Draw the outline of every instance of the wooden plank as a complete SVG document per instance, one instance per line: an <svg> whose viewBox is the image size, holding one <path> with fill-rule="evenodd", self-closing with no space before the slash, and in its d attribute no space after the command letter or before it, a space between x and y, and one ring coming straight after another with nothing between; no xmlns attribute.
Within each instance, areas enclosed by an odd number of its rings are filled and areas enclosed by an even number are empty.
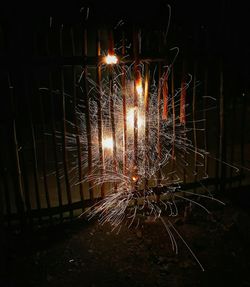
<svg viewBox="0 0 250 287"><path fill-rule="evenodd" d="M240 174L243 174L245 165L245 142L246 124L247 106L247 95L244 94L244 96L242 96L241 115L241 134L240 151L240 163L241 167L240 170ZM242 185L242 180L240 180L238 185Z"/></svg>
<svg viewBox="0 0 250 287"><path fill-rule="evenodd" d="M171 162L171 172L173 173L175 170L175 136L176 122L175 105L175 94L174 77L174 70L172 65L171 78L171 99L172 117L172 141L173 139L172 145ZM171 176L172 180L173 180L173 175Z"/></svg>
<svg viewBox="0 0 250 287"><path fill-rule="evenodd" d="M13 135L15 156L16 174L16 181L15 179L17 190L15 187L15 201L16 207L19 213L19 218L21 226L24 226L26 223L25 216L24 197L23 187L22 178L22 173L20 163L19 150L19 146L17 136L16 123L16 119L13 119L12 125L13 131L12 129Z"/></svg>
<svg viewBox="0 0 250 287"><path fill-rule="evenodd" d="M197 63L195 63L194 68L193 84L192 103L192 112L193 130L193 137L194 155L194 175L193 179L195 183L197 180L198 173L197 158L198 153L197 139L196 120L196 81L197 67ZM194 189L194 193L196 190L197 189Z"/></svg>
<svg viewBox="0 0 250 287"><path fill-rule="evenodd" d="M137 82L142 80L141 79L141 74L139 68L139 62L140 64L139 55L139 33L138 29L134 29L133 34L133 48L134 62L135 60L134 67L134 128L134 146L133 173L133 177L135 182L135 186L134 187L136 191L138 188L137 182L138 180L138 95L139 97L136 87Z"/></svg>
<svg viewBox="0 0 250 287"><path fill-rule="evenodd" d="M72 66L73 82L73 106L74 112L73 110L74 116L73 114L74 120L74 125L76 137L77 153L78 174L78 180L79 192L80 198L82 202L82 210L84 210L84 204L83 185L82 180L83 180L82 159L81 153L82 153L80 138L79 120L77 116L77 110L76 112L77 104L77 94L76 85L77 81L76 76L76 68L73 64ZM75 55L75 44L74 31L72 27L70 31L71 36L72 52L73 58Z"/></svg>
<svg viewBox="0 0 250 287"><path fill-rule="evenodd" d="M13 82L12 84L10 73L8 76L9 93L11 100L11 106L12 110L11 112L12 116L12 120L11 124L13 147L13 153L15 164L14 163L15 169L13 175L14 189L15 203L17 211L18 211L19 217L20 226L23 228L26 223L25 216L24 194L23 190L22 173L20 163L19 149L19 145L17 136L16 121L17 115L15 107L15 101L16 99L14 95L14 89Z"/></svg>
<svg viewBox="0 0 250 287"><path fill-rule="evenodd" d="M3 206L4 206L6 210L7 224L9 228L11 224L10 218L11 214L10 194L10 190L8 180L8 173L6 168L4 167L3 162L4 162L1 155L1 149L0 151L0 174L2 179L3 193L3 198L4 196L3 202Z"/></svg>
<svg viewBox="0 0 250 287"><path fill-rule="evenodd" d="M224 166L225 158L225 140L224 133L225 135L224 126L224 77L222 67L221 65L220 74L220 86L219 105L219 110L220 108L219 117L219 131L220 129L219 138L219 174L218 174L220 181L220 185L219 187L222 192L224 188L225 164Z"/></svg>
<svg viewBox="0 0 250 287"><path fill-rule="evenodd" d="M71 189L69 179L68 162L67 147L67 143L66 136L67 138L66 119L66 109L65 104L66 98L65 100L64 80L64 73L63 66L60 70L61 91L62 115L62 152L64 171L64 178L66 187L66 191L68 203L69 205L72 204L71 191ZM63 38L62 40L63 32L63 25L60 30L60 52L62 56L63 54ZM72 219L73 215L73 214L72 210L70 210L70 216Z"/></svg>
<svg viewBox="0 0 250 287"><path fill-rule="evenodd" d="M52 75L50 71L49 76L49 82L50 98L50 102L51 122L52 139L53 143L53 150L55 166L56 184L57 188L57 192L59 209L59 211L61 206L62 208L62 193L60 177L59 166L59 160L57 150L57 144L56 133L56 129L55 116L54 118L55 112L55 105L54 100L55 94L54 96L53 92ZM63 213L61 212L59 212L60 216L60 220L62 223L63 219Z"/></svg>
<svg viewBox="0 0 250 287"><path fill-rule="evenodd" d="M149 182L148 175L148 170L149 164L150 164L148 155L149 153L149 103L150 99L149 97L150 75L150 67L148 63L147 63L145 67L145 85L144 94L145 114L145 168L145 180L144 187L146 191L149 188L148 183Z"/></svg>
<svg viewBox="0 0 250 287"><path fill-rule="evenodd" d="M162 149L161 134L161 130L162 112L162 102L161 104L162 96L162 78L161 80L162 74L162 68L161 63L158 63L158 83L157 102L157 108L158 112L157 117L157 145L158 157L158 161L160 164L162 157ZM160 186L162 177L161 171L161 167L160 166L157 177L157 185Z"/></svg>
<svg viewBox="0 0 250 287"><path fill-rule="evenodd" d="M43 178L44 190L47 207L49 209L51 208L51 204L50 200L48 183L47 172L47 146L45 134L46 131L45 124L44 107L42 95L42 92L40 92L37 96L39 97L40 107L40 115L42 126L42 168ZM52 218L50 217L51 222L52 222Z"/></svg>
<svg viewBox="0 0 250 287"><path fill-rule="evenodd" d="M207 151L208 149L207 136L208 130L207 119L208 121L207 108L208 89L208 70L206 66L204 76L204 91L203 106L203 110L204 126L203 124L204 132L204 150ZM204 176L207 177L208 177L208 158L207 154L204 154L204 158L203 162L204 166Z"/></svg>
<svg viewBox="0 0 250 287"><path fill-rule="evenodd" d="M97 100L97 104L98 112L97 110L98 116L98 140L99 152L100 172L102 178L104 171L104 158L102 142L103 136L103 128L102 109L102 95L101 76L102 78L101 69L101 64L100 62L97 66L97 82L99 93L99 97ZM100 30L98 30L97 33L97 40L96 44L97 48L97 57L100 58L101 54L101 47ZM101 197L104 198L105 194L105 185L103 182L101 185Z"/></svg>
<svg viewBox="0 0 250 287"><path fill-rule="evenodd" d="M29 104L28 107L29 117L31 133L32 147L32 164L34 181L34 185L36 204L36 208L39 210L41 207L40 195L39 182L38 167L37 152L37 148L35 134L34 126L33 122L33 118Z"/></svg>
<svg viewBox="0 0 250 287"><path fill-rule="evenodd" d="M117 164L118 166L117 159L117 152L116 133L115 115L114 102L114 92L113 73L113 67L111 64L109 67L109 104L111 123L112 136L113 144L113 168L115 175L117 172ZM114 45L113 34L110 30L109 35L109 53L110 55L114 55ZM114 189L117 190L117 183L114 183Z"/></svg>
<svg viewBox="0 0 250 287"><path fill-rule="evenodd" d="M186 89L186 64L184 60L183 63L182 74L181 85L181 89L180 110L180 123L182 124L183 132L182 138L184 147L183 154L182 153L183 161L183 166L182 171L183 183L186 184L187 178L187 171L186 167L187 161L186 138L187 140L186 127L186 96L187 98Z"/></svg>
<svg viewBox="0 0 250 287"><path fill-rule="evenodd" d="M122 94L123 112L123 174L126 175L127 175L127 160L128 162L127 155L127 120L126 95L126 71L125 64L126 63L122 62ZM124 59L126 51L125 50L125 34L123 31L122 40L122 56Z"/></svg>
<svg viewBox="0 0 250 287"><path fill-rule="evenodd" d="M57 150L58 146L56 134L57 131L55 117L55 102L54 100L56 96L53 92L53 88L52 71L49 71L49 77L48 81L49 83L50 105L51 127L52 137L53 151L54 159L55 167L54 165L55 171L56 185L58 201L59 209L59 211L62 206L62 190L60 176L59 159ZM50 25L48 31L46 45L47 43L47 53L48 57L51 57L51 50L50 39L54 36L52 28L52 22L50 22ZM63 221L63 213L59 212L60 219L60 223L64 222ZM60 52L62 56L62 48L60 44L61 51Z"/></svg>
<svg viewBox="0 0 250 287"><path fill-rule="evenodd" d="M236 121L236 111L237 105L236 96L234 96L232 100L232 114L230 118L230 120L231 132L230 130L231 136L230 142L231 146L230 157L230 161L233 165L234 164L235 158L235 139ZM230 170L230 178L232 178L234 174L234 168L231 167ZM231 190L233 182L231 182L230 187Z"/></svg>
<svg viewBox="0 0 250 287"><path fill-rule="evenodd" d="M30 196L29 179L29 174L28 176L29 171L27 169L27 161L24 153L26 149L21 148L19 153L20 165L21 170L22 174L22 182L23 186L24 200L26 217L30 220L26 222L32 227L33 223L32 221L32 217L30 216L31 206ZM22 74L22 78L24 86L24 91L23 104L27 106L28 104L29 106L31 90L30 84L31 86L31 80L29 76L28 72ZM29 119L27 123L25 120L25 124L29 125ZM22 120L26 119L25 115Z"/></svg>
<svg viewBox="0 0 250 287"><path fill-rule="evenodd" d="M86 65L84 63L83 70L84 70L83 75L83 91L85 92L84 96L85 110L86 128L87 134L88 156L88 175L90 176L92 173L92 139L91 134L92 136L91 129L90 114L89 101L90 99L88 94L87 79L87 75L88 69ZM84 34L83 55L87 57L87 31L88 30L84 29ZM93 203L94 200L93 187L93 181L89 179L89 189L90 199Z"/></svg>

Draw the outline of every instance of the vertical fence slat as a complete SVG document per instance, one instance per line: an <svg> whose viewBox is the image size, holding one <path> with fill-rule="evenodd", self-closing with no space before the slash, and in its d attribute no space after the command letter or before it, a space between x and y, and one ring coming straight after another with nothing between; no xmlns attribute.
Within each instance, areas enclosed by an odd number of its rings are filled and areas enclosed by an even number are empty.
<svg viewBox="0 0 250 287"><path fill-rule="evenodd" d="M32 165L33 169L34 185L35 195L36 203L36 207L38 211L40 211L41 207L40 195L39 188L39 180L38 169L37 150L35 134L34 126L33 122L33 118L30 105L28 105L28 109L30 125L31 132L32 148ZM39 215L38 219L40 223L41 221L41 217ZM41 213L37 213L39 214Z"/></svg>
<svg viewBox="0 0 250 287"><path fill-rule="evenodd" d="M52 121L51 124L52 136L53 146L53 150L55 165L56 184L57 188L58 203L60 212L59 214L60 218L60 219L61 224L63 220L62 205L62 193L60 177L59 166L59 161L57 152L57 148L56 129L56 125L54 116L55 112L54 96L53 91L52 78L51 71L49 74L49 81L50 99L51 117Z"/></svg>
<svg viewBox="0 0 250 287"><path fill-rule="evenodd" d="M139 79L140 75L139 66L139 34L137 29L134 29L133 34L134 62L135 60L134 69L134 78L135 76L134 83L134 162L134 166L133 168L134 172L133 176L135 180L135 190L137 190L138 186L137 187L138 161L138 93L136 87L136 83Z"/></svg>
<svg viewBox="0 0 250 287"><path fill-rule="evenodd" d="M24 194L24 198L26 210L27 217L29 218L29 222L30 226L31 227L33 223L33 219L31 217L31 209L30 192L28 176L27 164L27 160L25 157L25 148L22 148L22 149L19 154L20 160L20 165L22 173L23 190ZM25 87L24 94L25 92L24 102L27 106L28 105L29 97L29 92L28 94L29 89L27 79L25 79Z"/></svg>
<svg viewBox="0 0 250 287"><path fill-rule="evenodd" d="M186 130L186 100L187 95L186 90L186 74L185 76L186 70L186 64L184 60L183 63L182 71L181 86L181 93L180 98L181 96L180 103L180 122L182 125L183 134L182 135L183 143L184 147L182 156L183 158L183 166L182 171L183 183L186 184L187 178L187 169L186 171L187 159L186 140L186 135L187 137Z"/></svg>
<svg viewBox="0 0 250 287"><path fill-rule="evenodd" d="M86 126L87 136L88 156L88 175L92 175L92 141L91 126L89 110L89 101L90 99L88 94L87 85L87 73L88 69L86 65L84 65L83 70L84 68L83 79L83 89L85 93L84 97L85 109ZM87 57L87 31L85 27L84 32L83 56ZM93 183L91 179L89 181L89 192L91 201L95 200L94 199L93 188Z"/></svg>
<svg viewBox="0 0 250 287"><path fill-rule="evenodd" d="M15 164L14 179L15 185L14 189L15 203L19 217L21 227L23 227L26 222L25 221L25 215L24 198L23 187L22 178L22 174L20 164L19 149L19 145L17 137L16 122L16 116L17 118L15 107L14 100L15 102L14 93L14 87L12 83L10 75L8 75L9 93L10 93L12 113L12 125L13 147Z"/></svg>
<svg viewBox="0 0 250 287"><path fill-rule="evenodd" d="M72 219L73 215L73 211L71 208L72 201L71 194L71 189L69 180L68 165L67 145L67 141L66 139L67 135L66 122L66 109L65 105L66 99L65 100L64 80L64 67L61 67L60 70L61 90L61 94L62 100L61 98L62 104L62 148L63 154L62 152L63 159L64 173L64 177L65 181L67 198L70 210L70 216ZM62 57L63 55L63 43L62 39L63 33L63 26L61 26L60 33L60 51Z"/></svg>
<svg viewBox="0 0 250 287"><path fill-rule="evenodd" d="M234 164L235 156L235 133L236 123L235 125L236 117L236 110L237 104L236 97L235 94L232 100L232 114L230 118L231 118L230 124L231 130L231 137L230 142L231 146L230 157L230 161L232 164L232 165ZM234 168L231 167L230 170L230 179L232 179L234 174ZM232 189L233 185L233 180L231 180L230 183L230 189Z"/></svg>
<svg viewBox="0 0 250 287"><path fill-rule="evenodd" d="M3 161L1 156L0 161L0 174L2 178L4 199L4 203L6 210L6 214L7 224L9 228L11 225L11 219L10 221L11 216L11 212L10 195L10 190L8 182L8 174L6 169L3 165Z"/></svg>
<svg viewBox="0 0 250 287"><path fill-rule="evenodd" d="M171 177L173 181L173 173L175 169L175 130L176 126L175 120L176 122L175 105L175 94L174 77L174 70L172 66L171 77L171 98L172 116L172 146L171 163L171 171L172 175Z"/></svg>
<svg viewBox="0 0 250 287"><path fill-rule="evenodd" d="M113 68L111 64L109 67L109 105L111 121L112 138L113 142L113 168L116 175L117 172L117 154L116 135L115 115L114 104L114 92L113 73ZM111 30L109 33L109 54L113 55L114 53L114 43L113 34ZM117 185L115 182L114 187L115 191L117 189Z"/></svg>
<svg viewBox="0 0 250 287"><path fill-rule="evenodd" d="M162 114L161 109L162 111L162 105L161 101L162 97L162 85L161 80L162 68L161 63L158 63L158 70L159 68L158 75L158 89L157 100L158 110L157 121L158 119L157 126L157 145L158 157L158 161L160 164L162 156L162 152L161 133L161 126ZM159 186L161 182L162 175L161 172L161 167L158 172L157 181L157 185Z"/></svg>
<svg viewBox="0 0 250 287"><path fill-rule="evenodd" d="M247 95L244 95L242 100L241 115L241 135L240 152L240 166L241 164L240 173L240 178L239 185L242 185L243 169L245 165L245 136L246 122L247 104Z"/></svg>
<svg viewBox="0 0 250 287"><path fill-rule="evenodd" d="M25 223L25 214L24 201L24 197L22 181L22 174L20 164L19 152L19 148L17 136L16 125L16 119L13 119L13 127L12 125L13 131L14 146L15 152L15 159L17 182L17 190L15 190L15 194L16 206L20 217L19 217L21 225L22 227Z"/></svg>
<svg viewBox="0 0 250 287"><path fill-rule="evenodd" d="M9 172L4 163L7 160L5 159L4 161L4 156L2 156L3 149L1 149L0 152L0 173L2 180L3 189L4 203L6 211L6 218L8 227L12 226L11 225L11 219L10 221L11 216L11 212L10 195L10 190L8 178L9 176ZM9 129L9 126L8 127ZM6 147L7 149L7 146Z"/></svg>
<svg viewBox="0 0 250 287"><path fill-rule="evenodd" d="M197 63L195 63L194 68L193 86L192 101L192 112L193 130L193 134L194 158L194 182L197 182L198 169L197 162L197 147L197 139L196 120L196 81L197 67ZM194 191L196 191L196 188L194 188Z"/></svg>
<svg viewBox="0 0 250 287"><path fill-rule="evenodd" d="M47 174L47 147L45 135L45 123L44 110L44 106L41 91L38 96L39 96L40 106L40 112L42 127L42 169L43 177L44 189L47 207L50 212L51 205L49 193L48 181ZM52 220L51 213L50 215L50 220Z"/></svg>
<svg viewBox="0 0 250 287"><path fill-rule="evenodd" d="M220 118L219 125L219 171L218 178L220 181L220 187L219 185L220 191L223 191L224 185L224 173L225 167L224 163L225 157L224 151L225 153L225 147L224 128L224 77L222 68L221 66L220 73L220 77L219 106L220 111L219 112L219 120Z"/></svg>
<svg viewBox="0 0 250 287"><path fill-rule="evenodd" d="M74 125L76 136L77 154L78 174L78 179L79 193L82 204L82 209L84 212L84 205L83 186L82 179L83 175L82 166L81 152L80 135L79 124L79 120L77 117L77 110L76 112L77 104L77 100L76 81L77 81L76 76L76 68L73 64L72 66L73 80L73 106L74 110L73 113L74 121ZM71 28L71 35L72 49L72 53L74 57L75 55L75 41L73 28Z"/></svg>
<svg viewBox="0 0 250 287"><path fill-rule="evenodd" d="M207 107L208 89L208 70L209 69L205 68L204 79L204 91L203 106L203 110L204 126L203 124L204 132L204 150L206 151L208 150L207 135L208 126L207 123ZM204 155L204 162L203 160L204 168L204 175L206 179L208 176L208 157L206 153Z"/></svg>
<svg viewBox="0 0 250 287"><path fill-rule="evenodd" d="M101 63L102 62L98 61L97 70L97 81L99 96L97 100L98 114L98 136L99 154L100 170L101 176L103 176L104 170L104 159L102 142L103 134L103 129L102 110L102 95L101 76L102 78L101 69ZM97 56L99 60L101 56L101 47L100 30L98 30L97 33L97 44L96 42L97 50ZM105 185L103 182L101 185L101 197L104 198L105 194Z"/></svg>
<svg viewBox="0 0 250 287"><path fill-rule="evenodd" d="M53 90L52 71L49 71L49 79L50 103L50 107L51 123L52 139L53 151L55 167L56 185L58 201L59 208L60 212L59 213L59 218L61 224L63 220L62 203L62 191L60 178L59 165L59 160L57 150L57 145L58 145L56 137L56 132L55 111L55 107ZM50 57L51 53L51 47L50 42L52 31L52 18L50 18L50 24L47 37L47 53Z"/></svg>
<svg viewBox="0 0 250 287"><path fill-rule="evenodd" d="M26 213L27 217L29 220L28 224L29 224L31 228L33 224L33 220L31 216L31 209L30 192L28 176L28 173L26 167L25 157L23 153L24 153L24 150L22 150L19 155L20 157L20 164L22 172L22 177L24 196L24 200L26 209Z"/></svg>
<svg viewBox="0 0 250 287"><path fill-rule="evenodd" d="M123 172L125 176L127 173L127 118L126 99L126 72L125 65L126 64L122 63L122 93L123 111ZM123 31L122 40L122 57L125 57L125 36Z"/></svg>
<svg viewBox="0 0 250 287"><path fill-rule="evenodd" d="M148 155L149 149L149 79L150 76L149 71L149 64L146 64L145 71L145 88L144 92L145 114L145 188L147 191L148 187L148 175L147 175L149 163L149 159Z"/></svg>

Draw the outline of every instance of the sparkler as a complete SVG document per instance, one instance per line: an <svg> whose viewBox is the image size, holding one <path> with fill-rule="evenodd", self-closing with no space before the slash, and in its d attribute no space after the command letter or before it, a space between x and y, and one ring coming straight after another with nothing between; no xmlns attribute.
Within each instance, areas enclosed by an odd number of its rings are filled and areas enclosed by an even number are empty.
<svg viewBox="0 0 250 287"><path fill-rule="evenodd" d="M207 152L202 149L195 150L191 141L186 135L192 130L182 124L178 116L174 119L173 105L179 106L178 95L187 89L192 80L191 74L180 90L172 90L172 94L168 94L166 79L170 70L168 66L156 83L155 79L149 79L149 70L140 62L140 69L142 73L139 78L134 78L134 65L127 66L123 63L112 65L112 94L110 94L110 77L103 77L98 85L91 77L87 77L89 89L89 110L92 144L92 162L93 172L85 175L84 181L91 181L95 187L108 183L116 183L107 192L107 196L88 212L90 217L99 214L101 222L109 222L114 228L118 228L123 219L128 222L134 221L138 213L145 213L145 210L159 217L163 209L170 210L174 204L174 193L178 188L181 180L176 169L168 169L174 162L183 165L184 161L181 155L184 151L188 153L196 152L198 157L203 158ZM87 159L88 149L86 121L84 114L78 111L77 113L80 121L80 142L83 147L82 158ZM102 147L104 154L104 166L102 174L101 168L98 132L98 101L100 90L102 98L102 109L101 113L103 133L102 138ZM135 113L137 117L137 125L138 131L137 138L137 166L134 161L134 141ZM155 203L155 187L163 187L167 187L162 191L159 202ZM138 94L142 100L138 101L138 105L134 108L134 93ZM113 152L116 144L116 169L113 168ZM124 149L124 119L126 119L126 149ZM159 106L164 106L162 117L158 118ZM161 137L161 156L158 155L158 141ZM103 76L109 66L102 64L101 68ZM115 140L112 134L112 120L115 126ZM88 162L83 160L83 170L87 170ZM124 95L126 100L125 106L126 117L124 118ZM110 109L110 97L112 97L113 109ZM158 180L159 171L161 171L161 181ZM158 97L162 90L163 97ZM124 152L126 157L126 164L124 160ZM78 167L73 165L73 171ZM164 197L168 198L164 204ZM137 206L134 201L139 201Z"/></svg>
<svg viewBox="0 0 250 287"><path fill-rule="evenodd" d="M81 146L81 168L85 175L79 183L77 155L72 157L70 177L73 184L79 184L85 182L90 182L93 193L101 191L102 199L89 209L84 211L89 218L98 217L100 224L109 223L118 233L123 224L137 227L149 217L163 221L162 214L172 217L179 214L175 199L183 199L202 208L207 212L210 212L198 202L177 193L180 189L181 180L180 171L189 164L186 155L196 157L197 162L204 162L204 157L208 156L208 152L192 143L192 114L185 113L189 103L185 102L186 92L192 80L192 75L187 75L180 88L175 89L173 85L173 76L170 77L171 65L164 67L156 80L149 64L139 63L140 77L135 77L135 69L134 64L128 66L123 61L115 63L101 62L98 71L99 76L96 82L89 74L85 75L84 83L81 84L82 74L79 78L78 85L83 94L88 94L88 118L82 110L82 103L76 108L77 124L77 134L67 134L67 150L75 155L79 152L75 144L75 138L77 137ZM137 122L137 160L135 165L134 150L134 141L135 113ZM179 236L171 224L164 223L165 228L170 235L171 241L174 240L172 231ZM137 106L134 105L134 92L139 96ZM89 150L91 146L91 169L89 169ZM114 169L114 151L116 147L116 164ZM171 89L168 88L168 81L172 78ZM189 127L187 117L191 117L191 123ZM105 185L105 197L101 188ZM124 130L126 134L126 148L124 138ZM185 191L193 196L197 194ZM173 243L173 251L175 247L177 243ZM211 198L204 195L199 194L200 196ZM91 137L88 131L91 130ZM115 130L115 137L112 135Z"/></svg>
<svg viewBox="0 0 250 287"><path fill-rule="evenodd" d="M91 76L87 75L88 89L89 122L91 129L92 151L92 172L85 174L83 181L92 183L95 192L104 185L106 186L105 197L85 212L89 218L98 217L100 224L109 223L113 230L119 231L123 223L129 227L133 226L138 227L149 216L155 220L159 218L163 221L162 213L171 217L179 214L175 199L184 199L197 205L209 212L206 208L199 203L176 193L180 188L181 178L178 170L182 169L187 163L187 158L182 154L195 155L198 161L202 161L209 153L205 150L193 145L191 138L192 126L188 126L186 118L191 115L185 112L188 105L185 100L186 92L192 80L192 76L188 75L182 83L181 88L175 89L173 83L173 79L170 75L171 65L164 67L156 80L149 64L138 63L127 66L124 62L110 61L109 54L105 61L100 64L98 72L104 76L95 82ZM77 113L80 124L78 128L80 141L82 147L82 170L88 170L88 139L87 134L89 129L86 125L86 115L77 108ZM176 229L164 223L165 228L174 242L173 232L179 236ZM72 181L76 184L80 184L73 176L77 171L77 164L72 162ZM103 153L102 162L100 158L100 135L99 131L100 119L102 128L101 150ZM135 165L134 151L135 137L137 135L137 156ZM139 97L136 107L134 101L134 92ZM170 77L172 79L171 89L167 88ZM68 138L69 144L74 141L69 134ZM135 124L137 124L138 134L134 133ZM100 93L102 101L101 110L99 105ZM135 64L141 72L136 74ZM124 140L124 130L126 134L126 148ZM115 169L114 166L114 147L115 151ZM71 152L76 148L71 145ZM175 247L177 243L173 243L173 251ZM198 258L194 257L200 265ZM159 154L159 142L161 150Z"/></svg>
<svg viewBox="0 0 250 287"><path fill-rule="evenodd" d="M170 228L186 243L173 226L169 220L169 227L161 216L163 212L171 217L179 214L175 199L181 198L198 205L208 212L208 210L199 203L176 194L180 187L181 179L178 171L189 164L187 160L187 155L195 155L195 163L200 162L209 154L206 150L198 147L197 143L193 144L190 136L193 126L189 126L187 119L191 115L186 113L187 104L186 99L186 91L192 81L192 76L188 75L182 82L180 88L174 88L173 63L166 66L158 65L158 76L155 77L156 68L139 61L138 49L134 49L135 62L127 66L122 59L126 57L123 36L122 55L121 59L115 54L112 33L110 33L108 53L99 64L97 70L97 82L89 75L86 66L84 70L84 81L81 73L79 78L78 85L87 100L84 104L87 110L83 113L79 106L75 109L78 119L77 135L71 134L67 136L67 147L70 152L76 153L75 140L76 135L81 146L81 163L85 176L80 183L76 175L78 171L78 163L73 161L71 172L71 181L76 184L87 182L91 183L91 191L101 189L102 199L89 209L85 211L89 218L98 217L100 224L110 223L113 229L119 231L121 224L138 227L148 216L161 219L171 239L173 250L177 249L175 240ZM110 188L104 194L103 185ZM102 55L98 44L98 56ZM203 268L191 250L191 252L203 270ZM134 47L138 39L134 38ZM207 198L205 195L198 195ZM195 197L195 193L190 193Z"/></svg>

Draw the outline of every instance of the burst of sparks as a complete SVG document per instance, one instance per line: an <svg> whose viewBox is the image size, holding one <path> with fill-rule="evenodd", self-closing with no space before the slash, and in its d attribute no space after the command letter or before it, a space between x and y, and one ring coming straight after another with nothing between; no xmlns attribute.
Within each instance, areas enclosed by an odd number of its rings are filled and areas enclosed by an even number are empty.
<svg viewBox="0 0 250 287"><path fill-rule="evenodd" d="M81 163L85 176L80 181L78 175L78 166L79 162L77 156L73 156L70 178L73 183L90 182L95 190L99 190L101 186L105 186L105 197L86 211L89 219L97 216L101 224L110 223L113 229L119 230L123 222L129 227L133 225L138 226L146 217L161 218L162 213L172 216L178 215L178 208L174 199L181 198L199 206L209 212L204 206L194 200L189 199L177 194L176 191L180 190L181 176L183 169L191 171L192 177L195 167L190 158L195 156L196 160L195 166L204 167L204 158L209 155L205 149L194 146L192 141L193 121L181 121L179 115L175 115L174 110L180 108L180 102L179 95L190 86L192 79L191 74L184 85L170 93L167 100L168 116L164 117L163 108L165 99L158 97L159 92L165 86L171 70L171 66L166 66L160 78L154 80L155 70L149 82L146 76L146 69L142 63L140 64L141 76L134 86L134 64L127 66L118 64L118 58L114 55L106 55L105 62L101 65L102 79L100 85L96 83L91 75L86 75L88 86L90 125L91 129L92 167L92 172L88 172L88 134L84 109L85 105L82 101L76 109L78 121L77 134L67 134L67 149L74 154L78 153L75 137L79 138L81 149ZM103 164L100 160L99 135L100 134L98 101L100 101L101 111ZM134 162L134 141L135 111L137 116L138 137L137 142L137 163ZM166 229L174 246L177 245L168 226L164 223ZM138 106L134 107L134 95L135 91L139 97ZM110 72L106 65L112 65L112 82L110 82ZM85 93L81 85L82 73L78 82L81 91ZM114 149L117 164L114 169ZM195 131L204 132L203 126ZM125 85L122 84L122 77L125 77ZM196 120L197 125L205 120ZM217 200L212 197L203 195L203 197ZM110 103L111 98L113 103L112 112ZM146 98L149 107L146 112ZM207 178L208 174L204 173L202 178ZM184 109L190 108L186 102ZM125 125L127 126L125 143ZM184 241L172 226L176 234ZM193 115L186 114L187 119ZM190 193L193 197L196 193ZM195 256L196 261L201 265ZM124 93L126 102L124 103ZM124 104L126 108L124 113ZM144 100L140 100L144 96Z"/></svg>

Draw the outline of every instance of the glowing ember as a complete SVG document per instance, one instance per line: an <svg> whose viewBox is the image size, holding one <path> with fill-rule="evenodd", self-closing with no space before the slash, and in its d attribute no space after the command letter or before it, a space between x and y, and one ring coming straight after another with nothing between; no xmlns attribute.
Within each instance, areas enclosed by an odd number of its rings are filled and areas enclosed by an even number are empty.
<svg viewBox="0 0 250 287"><path fill-rule="evenodd" d="M135 108L132 108L128 111L127 116L127 121L129 128L133 129L134 127L134 114ZM137 121L138 125L138 129L142 127L143 127L144 121L143 117L141 115L139 111L138 113L138 117Z"/></svg>
<svg viewBox="0 0 250 287"><path fill-rule="evenodd" d="M109 65L116 64L118 63L118 58L114 55L112 55L108 54L105 58L106 65L107 64Z"/></svg>
<svg viewBox="0 0 250 287"><path fill-rule="evenodd" d="M110 137L106 137L108 138L104 138L102 141L102 145L104 149L107 149L112 150L113 148L113 139Z"/></svg>
<svg viewBox="0 0 250 287"><path fill-rule="evenodd" d="M139 96L141 97L143 93L143 89L141 80L139 80L138 82L137 80L136 86L136 90Z"/></svg>
<svg viewBox="0 0 250 287"><path fill-rule="evenodd" d="M132 180L135 182L140 178L137 176L132 176Z"/></svg>

